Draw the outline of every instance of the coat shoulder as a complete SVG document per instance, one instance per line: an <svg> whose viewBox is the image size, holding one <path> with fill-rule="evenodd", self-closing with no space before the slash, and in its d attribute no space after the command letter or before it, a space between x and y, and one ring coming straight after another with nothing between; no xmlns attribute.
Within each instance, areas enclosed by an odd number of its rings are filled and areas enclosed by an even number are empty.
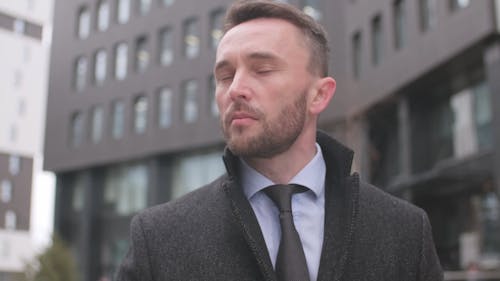
<svg viewBox="0 0 500 281"><path fill-rule="evenodd" d="M364 210L372 214L376 214L389 219L404 220L413 218L420 220L422 216L426 216L425 211L409 202L388 193L379 188L364 182L360 183L359 199L360 211Z"/></svg>

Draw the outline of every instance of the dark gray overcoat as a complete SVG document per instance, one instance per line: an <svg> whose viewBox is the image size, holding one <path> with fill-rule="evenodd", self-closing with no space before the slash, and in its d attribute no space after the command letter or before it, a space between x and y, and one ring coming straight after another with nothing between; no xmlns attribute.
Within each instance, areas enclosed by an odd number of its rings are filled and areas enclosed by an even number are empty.
<svg viewBox="0 0 500 281"><path fill-rule="evenodd" d="M133 218L131 225L131 243L129 251L116 275L117 281L138 281L229 280L234 281L277 280L256 218L238 183L238 159L226 149L224 159L228 173L215 181L177 200L147 209ZM387 194L377 188L359 181L358 174L351 174L352 152L324 134L318 133L318 142L322 149L327 168L325 199L325 230L318 280L369 281L442 281L442 272L435 250L428 219L424 211L408 203Z"/></svg>

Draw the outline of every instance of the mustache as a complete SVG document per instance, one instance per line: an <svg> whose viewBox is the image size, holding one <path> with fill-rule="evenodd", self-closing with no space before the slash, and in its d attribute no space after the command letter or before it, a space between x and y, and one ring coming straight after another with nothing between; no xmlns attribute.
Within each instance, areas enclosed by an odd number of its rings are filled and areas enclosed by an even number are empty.
<svg viewBox="0 0 500 281"><path fill-rule="evenodd" d="M249 115L257 119L259 119L264 115L261 111L245 102L240 101L236 101L228 108L225 115L226 117L226 123L231 122L232 116L236 113L244 113Z"/></svg>

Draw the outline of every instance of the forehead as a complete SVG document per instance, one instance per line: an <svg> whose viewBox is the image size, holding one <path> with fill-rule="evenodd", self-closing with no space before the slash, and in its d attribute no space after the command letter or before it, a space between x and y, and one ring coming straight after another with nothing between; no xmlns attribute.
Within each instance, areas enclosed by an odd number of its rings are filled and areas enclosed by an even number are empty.
<svg viewBox="0 0 500 281"><path fill-rule="evenodd" d="M249 52L270 51L278 52L283 55L292 55L296 56L302 54L307 55L307 49L304 37L300 29L291 23L282 19L270 18L260 18L244 22L228 30L221 40L217 49L217 60L233 53Z"/></svg>

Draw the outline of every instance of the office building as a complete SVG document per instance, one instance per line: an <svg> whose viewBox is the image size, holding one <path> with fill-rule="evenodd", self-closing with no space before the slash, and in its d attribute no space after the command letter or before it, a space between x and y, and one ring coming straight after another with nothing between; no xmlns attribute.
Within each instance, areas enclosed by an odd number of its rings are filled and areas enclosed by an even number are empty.
<svg viewBox="0 0 500 281"><path fill-rule="evenodd" d="M48 243L50 230L37 228L38 223L33 224L33 220L52 220L44 217L41 213L34 213L35 207L32 203L32 197L39 192L50 194L50 186L34 187L38 179L48 177L42 173L43 138L45 119L45 107L48 89L48 72L50 45L50 36L52 20L52 1L45 1L24 0L20 1L3 1L0 5L0 74L2 78L0 85L0 243L0 280L10 281L25 268L26 262L31 261L39 249ZM40 235L45 235L40 242Z"/></svg>

